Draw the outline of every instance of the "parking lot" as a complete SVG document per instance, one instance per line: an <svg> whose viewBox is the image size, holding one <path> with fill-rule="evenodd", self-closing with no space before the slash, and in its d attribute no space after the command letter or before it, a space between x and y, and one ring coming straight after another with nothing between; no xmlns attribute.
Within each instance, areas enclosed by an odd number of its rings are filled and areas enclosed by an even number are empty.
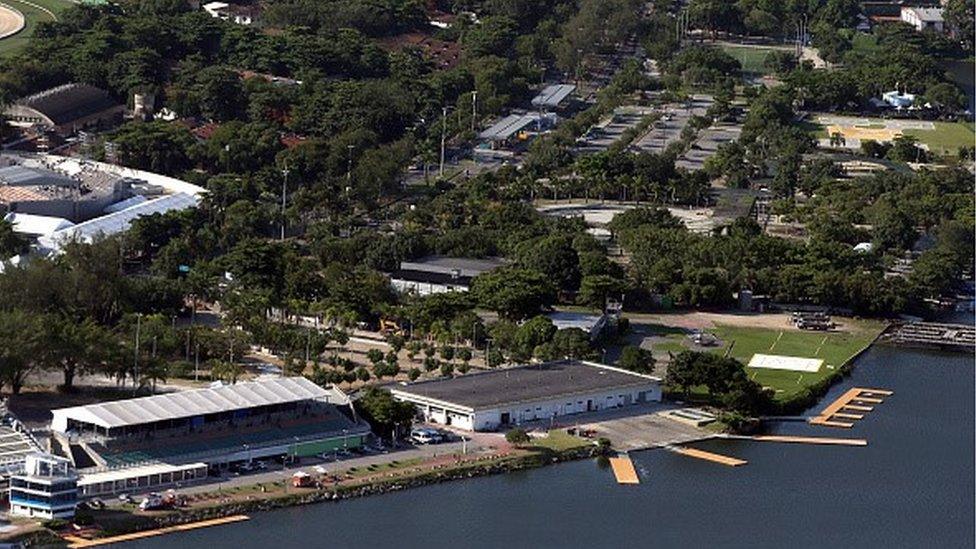
<svg viewBox="0 0 976 549"><path fill-rule="evenodd" d="M607 149L620 139L626 130L637 127L645 115L652 113L653 109L636 107L621 107L616 110L608 122L593 127L583 136L578 140L576 149L578 153L597 153Z"/></svg>
<svg viewBox="0 0 976 549"><path fill-rule="evenodd" d="M737 140L741 134L742 130L741 126L733 125L720 125L710 127L701 131L689 150L676 160L675 166L692 171L703 169L705 160L715 154L721 145Z"/></svg>
<svg viewBox="0 0 976 549"><path fill-rule="evenodd" d="M654 123L651 130L633 142L632 149L642 152L648 152L656 154L662 154L670 144L679 140L683 131L693 116L704 116L714 102L712 96L701 94L694 94L686 104L672 104L665 106L662 110L663 114L661 119Z"/></svg>

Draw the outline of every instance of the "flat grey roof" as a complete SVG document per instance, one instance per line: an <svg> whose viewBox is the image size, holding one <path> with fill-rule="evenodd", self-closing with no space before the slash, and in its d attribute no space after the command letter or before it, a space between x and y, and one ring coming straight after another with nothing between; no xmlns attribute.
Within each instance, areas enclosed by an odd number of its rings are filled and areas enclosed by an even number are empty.
<svg viewBox="0 0 976 549"><path fill-rule="evenodd" d="M638 387L661 381L657 378L594 363L576 360L564 360L533 365L529 365L461 376L455 378L414 383L390 388L394 395L410 396L436 400L476 410L493 408L508 404L558 398L566 396L604 391L609 389Z"/></svg>
<svg viewBox="0 0 976 549"><path fill-rule="evenodd" d="M461 276L472 277L504 266L505 262L498 258L486 258L482 259L466 258L461 258L433 255L413 261L402 261L399 269L404 270L448 274L452 274L457 270Z"/></svg>
<svg viewBox="0 0 976 549"><path fill-rule="evenodd" d="M566 99L577 87L571 84L558 84L548 86L541 91L531 102L533 105L543 107L556 107Z"/></svg>
<svg viewBox="0 0 976 549"><path fill-rule="evenodd" d="M69 177L54 171L17 165L0 168L0 185L15 186L40 186L44 185L57 186L77 187L79 182Z"/></svg>

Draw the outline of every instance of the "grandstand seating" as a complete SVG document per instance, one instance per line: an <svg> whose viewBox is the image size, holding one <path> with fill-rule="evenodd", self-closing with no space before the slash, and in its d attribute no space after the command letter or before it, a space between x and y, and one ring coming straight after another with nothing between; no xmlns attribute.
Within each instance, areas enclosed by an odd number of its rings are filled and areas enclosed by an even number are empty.
<svg viewBox="0 0 976 549"><path fill-rule="evenodd" d="M355 427L354 423L342 415L334 415L327 419L282 426L268 425L258 429L240 429L235 433L223 433L219 436L166 438L140 444L137 449L129 445L123 447L101 444L90 444L91 448L101 456L109 467L123 467L152 461L177 460L184 456L198 456L204 454L230 453L246 447L256 449L268 446L291 444L297 438L304 440L317 435L335 435L343 430Z"/></svg>

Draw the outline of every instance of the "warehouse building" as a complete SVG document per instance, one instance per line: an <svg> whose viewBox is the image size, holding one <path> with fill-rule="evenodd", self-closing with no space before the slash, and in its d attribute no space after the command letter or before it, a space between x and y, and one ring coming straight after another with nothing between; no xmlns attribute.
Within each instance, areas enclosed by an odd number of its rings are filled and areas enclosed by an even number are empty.
<svg viewBox="0 0 976 549"><path fill-rule="evenodd" d="M538 420L549 420L571 415L657 401L661 400L660 379L596 363L576 360L563 360L484 372L446 379L413 383L391 388L392 395L398 400L415 404L419 416L427 421L475 431L488 431Z"/></svg>

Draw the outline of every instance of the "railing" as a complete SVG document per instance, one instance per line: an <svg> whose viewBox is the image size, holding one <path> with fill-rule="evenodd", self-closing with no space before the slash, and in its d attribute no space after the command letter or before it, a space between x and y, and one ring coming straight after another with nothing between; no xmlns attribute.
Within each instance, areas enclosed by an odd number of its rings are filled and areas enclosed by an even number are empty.
<svg viewBox="0 0 976 549"><path fill-rule="evenodd" d="M171 459L187 462L198 460L209 457L231 453L254 451L259 451L270 447L295 445L324 438L336 438L337 436L352 437L365 435L369 433L368 425L358 423L351 429L347 429L345 433L338 431L322 434L316 434L283 438L239 447L229 447L182 454L173 455ZM154 458L150 459L127 462L123 464L103 466L83 469L83 473L95 473L134 468L139 466L161 464L166 463L165 458Z"/></svg>

